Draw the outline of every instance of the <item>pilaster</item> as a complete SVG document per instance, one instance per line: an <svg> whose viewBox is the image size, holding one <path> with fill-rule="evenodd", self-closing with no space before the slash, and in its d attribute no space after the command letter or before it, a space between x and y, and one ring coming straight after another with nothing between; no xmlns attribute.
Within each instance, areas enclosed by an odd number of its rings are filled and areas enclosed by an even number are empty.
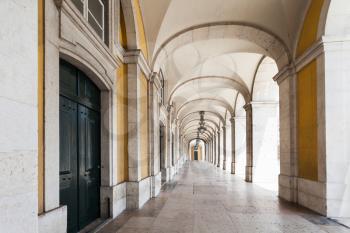
<svg viewBox="0 0 350 233"><path fill-rule="evenodd" d="M220 131L217 131L217 144L218 158L218 162L217 167L220 167Z"/></svg>
<svg viewBox="0 0 350 233"><path fill-rule="evenodd" d="M236 164L235 159L236 159L235 152L236 148L235 147L235 120L233 116L230 120L231 124L231 151L232 155L230 156L232 156L231 169L231 174L235 174L235 162Z"/></svg>
<svg viewBox="0 0 350 233"><path fill-rule="evenodd" d="M129 180L126 186L126 205L127 209L137 209L142 207L151 197L151 177L142 178L141 173L142 162L141 155L141 136L142 115L141 102L142 72L147 79L150 74L146 68L146 64L142 54L139 50L126 52L124 59L128 64L128 151L129 157L128 162ZM149 157L149 150L148 152L147 151Z"/></svg>
<svg viewBox="0 0 350 233"><path fill-rule="evenodd" d="M223 170L226 170L226 126L224 126L222 127L223 133Z"/></svg>
<svg viewBox="0 0 350 233"><path fill-rule="evenodd" d="M252 182L253 176L253 144L252 119L252 107L250 103L249 103L245 105L244 108L246 112L246 174L245 178L246 182Z"/></svg>

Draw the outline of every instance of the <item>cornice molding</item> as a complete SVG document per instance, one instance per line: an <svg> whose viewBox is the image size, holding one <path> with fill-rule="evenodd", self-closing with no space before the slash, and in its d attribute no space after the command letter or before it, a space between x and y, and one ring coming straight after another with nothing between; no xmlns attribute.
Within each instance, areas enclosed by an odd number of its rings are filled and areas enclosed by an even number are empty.
<svg viewBox="0 0 350 233"><path fill-rule="evenodd" d="M294 66L292 66L290 65L285 67L273 77L273 80L277 82L279 84L280 84L289 77L295 74L296 73L295 70Z"/></svg>
<svg viewBox="0 0 350 233"><path fill-rule="evenodd" d="M300 56L295 60L295 71L298 72L302 69L312 61L324 53L324 43L322 40L322 39L317 41L310 47Z"/></svg>
<svg viewBox="0 0 350 233"><path fill-rule="evenodd" d="M304 53L295 59L294 64L290 64L281 69L281 71L276 74L273 79L275 81L279 84L283 82L287 78L294 75L301 70L311 62L316 59L323 54L328 51L335 51L344 49L344 44L350 44L350 37L331 37L323 36L323 37L310 46Z"/></svg>
<svg viewBox="0 0 350 233"><path fill-rule="evenodd" d="M127 64L135 64L139 65L142 71L146 76L146 77L149 81L151 74L151 70L141 50L137 49L135 50L129 50L125 51L124 55L124 62Z"/></svg>
<svg viewBox="0 0 350 233"><path fill-rule="evenodd" d="M279 102L277 101L253 101L249 104L251 104L253 108L256 107L272 106L278 106Z"/></svg>
<svg viewBox="0 0 350 233"><path fill-rule="evenodd" d="M150 77L150 81L154 83L154 84L157 89L157 90L161 89L161 82L160 82L158 73L154 72L153 71Z"/></svg>
<svg viewBox="0 0 350 233"><path fill-rule="evenodd" d="M246 112L249 111L253 110L252 109L252 103L251 102L246 104L242 107L244 108Z"/></svg>

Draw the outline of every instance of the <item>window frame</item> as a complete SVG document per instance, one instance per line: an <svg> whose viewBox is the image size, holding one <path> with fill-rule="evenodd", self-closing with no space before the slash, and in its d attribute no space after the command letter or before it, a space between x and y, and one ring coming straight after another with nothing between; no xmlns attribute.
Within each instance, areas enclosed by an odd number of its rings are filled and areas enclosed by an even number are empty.
<svg viewBox="0 0 350 233"><path fill-rule="evenodd" d="M102 25L100 25L100 24L94 15L92 11L89 10L89 1L91 0L74 0L76 1L80 1L83 5L83 12L80 11L78 7L74 1L72 1L73 4L78 10L82 15L89 25L98 36L101 40L105 42L105 33L106 35L105 28L106 30L105 23L105 11L106 11L105 7L105 3L101 0L97 0L99 4L102 6ZM101 34L103 35L100 35L99 31L98 33L89 21L89 17L92 17L92 19L97 26L101 29L102 33ZM96 0L92 0L92 1L96 1Z"/></svg>

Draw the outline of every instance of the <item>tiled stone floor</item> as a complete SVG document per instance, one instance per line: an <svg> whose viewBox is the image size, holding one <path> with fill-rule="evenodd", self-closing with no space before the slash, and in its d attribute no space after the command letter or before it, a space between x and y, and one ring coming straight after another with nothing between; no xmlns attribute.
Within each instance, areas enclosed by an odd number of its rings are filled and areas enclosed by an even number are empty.
<svg viewBox="0 0 350 233"><path fill-rule="evenodd" d="M122 215L105 226L99 233L198 233L224 233L228 232L267 233L281 232L302 233L318 233L322 232L337 233L350 232L350 229L340 225L333 221L302 208L279 200L273 192L265 190L253 184L246 183L240 178L229 174L204 162L192 162L185 165L176 178L174 182L163 187L163 190L159 197L151 200L141 209L136 211L126 211Z"/></svg>

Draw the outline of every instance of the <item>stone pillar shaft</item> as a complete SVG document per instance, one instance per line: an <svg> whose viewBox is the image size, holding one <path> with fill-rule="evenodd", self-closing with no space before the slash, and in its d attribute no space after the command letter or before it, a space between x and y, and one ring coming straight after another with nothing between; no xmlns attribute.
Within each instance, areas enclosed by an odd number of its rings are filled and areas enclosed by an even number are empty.
<svg viewBox="0 0 350 233"><path fill-rule="evenodd" d="M253 124L252 117L252 107L250 103L244 106L244 107L246 111L246 173L245 180L248 182L252 182L252 181L253 173L252 175L253 169L253 139L252 122Z"/></svg>
<svg viewBox="0 0 350 233"><path fill-rule="evenodd" d="M216 154L216 150L214 150L214 163L213 161L214 165L216 165L217 161ZM214 149L216 145L216 138L214 135L213 139L214 137Z"/></svg>
<svg viewBox="0 0 350 233"><path fill-rule="evenodd" d="M223 170L226 170L226 127L224 126L222 127L223 131Z"/></svg>
<svg viewBox="0 0 350 233"><path fill-rule="evenodd" d="M234 118L231 118L231 148L232 157L231 164L231 174L235 174L235 158L236 160L235 155L235 122Z"/></svg>
<svg viewBox="0 0 350 233"><path fill-rule="evenodd" d="M217 167L220 167L220 131L217 132L218 137L217 135L218 140L217 144L218 158L218 162Z"/></svg>

